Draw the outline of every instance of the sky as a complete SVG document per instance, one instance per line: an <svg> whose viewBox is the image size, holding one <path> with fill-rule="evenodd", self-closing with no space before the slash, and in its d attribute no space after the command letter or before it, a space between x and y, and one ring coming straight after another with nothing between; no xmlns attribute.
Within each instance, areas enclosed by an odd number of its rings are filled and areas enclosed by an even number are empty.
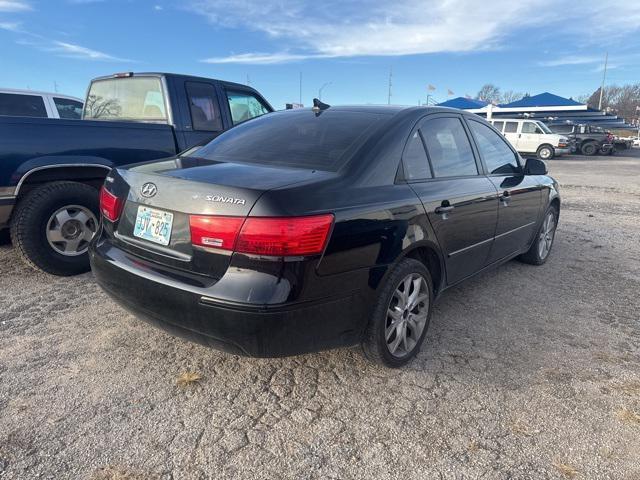
<svg viewBox="0 0 640 480"><path fill-rule="evenodd" d="M640 82L640 0L524 0L418 0L288 0L0 0L0 88L28 88L84 97L90 79L117 72L167 71L223 79L251 85L258 90L278 109L288 102L310 103L322 87L322 100L331 104L387 104L389 76L392 71L391 104L415 105L426 101L428 93L436 102L457 96L475 96L482 85L490 82L505 90L535 94L545 91L568 97L593 93L602 81L605 53L609 54L607 85Z"/></svg>

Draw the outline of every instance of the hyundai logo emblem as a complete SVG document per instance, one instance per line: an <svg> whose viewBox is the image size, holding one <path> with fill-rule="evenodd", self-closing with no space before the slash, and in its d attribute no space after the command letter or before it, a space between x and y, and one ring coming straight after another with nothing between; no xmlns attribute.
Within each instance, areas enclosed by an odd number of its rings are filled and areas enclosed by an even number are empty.
<svg viewBox="0 0 640 480"><path fill-rule="evenodd" d="M153 197L157 192L157 186L153 183L149 182L142 185L141 192L142 196L149 198L149 197Z"/></svg>

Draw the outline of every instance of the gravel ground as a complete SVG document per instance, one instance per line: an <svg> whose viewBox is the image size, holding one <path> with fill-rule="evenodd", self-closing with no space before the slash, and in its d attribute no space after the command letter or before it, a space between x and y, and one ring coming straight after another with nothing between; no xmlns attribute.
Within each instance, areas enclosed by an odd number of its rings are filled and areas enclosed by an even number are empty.
<svg viewBox="0 0 640 480"><path fill-rule="evenodd" d="M71 278L54 278L22 266L10 246L0 246L0 479L30 478L111 480L142 479L266 478L541 479L551 478L640 479L640 202L640 151L632 155L590 159L575 157L549 162L551 173L560 181L564 202L554 250L548 264L534 268L514 261L446 292L437 304L423 351L407 369L391 370L368 364L356 348L284 359L262 360L231 356L171 337L124 312L101 292L89 274ZM201 379L180 385L178 378L189 371Z"/></svg>

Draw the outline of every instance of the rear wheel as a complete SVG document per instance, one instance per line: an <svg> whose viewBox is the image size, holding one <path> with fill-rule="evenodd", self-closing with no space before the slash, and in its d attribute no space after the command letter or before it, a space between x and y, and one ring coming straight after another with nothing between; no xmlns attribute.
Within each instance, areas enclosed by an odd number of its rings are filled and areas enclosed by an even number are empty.
<svg viewBox="0 0 640 480"><path fill-rule="evenodd" d="M558 214L558 209L554 206L550 206L546 213L535 240L528 251L518 258L525 263L536 265L541 265L545 263L549 256L553 243L557 226Z"/></svg>
<svg viewBox="0 0 640 480"><path fill-rule="evenodd" d="M582 154L587 156L591 156L597 153L598 149L597 143L593 142L588 142L584 144L583 144L581 148L581 152Z"/></svg>
<svg viewBox="0 0 640 480"><path fill-rule="evenodd" d="M28 193L19 203L12 217L11 226L11 239L24 261L31 266L51 274L66 276L89 271L88 244L98 228L99 209L98 192L90 186L74 182L53 182L37 188Z"/></svg>
<svg viewBox="0 0 640 480"><path fill-rule="evenodd" d="M426 267L419 261L407 258L402 260L392 271L382 286L362 344L364 352L367 358L388 367L397 368L406 364L418 354L429 324L433 301L433 291L431 277Z"/></svg>
<svg viewBox="0 0 640 480"><path fill-rule="evenodd" d="M537 154L538 158L544 160L548 160L554 158L555 154L554 148L548 145L543 145L537 150Z"/></svg>

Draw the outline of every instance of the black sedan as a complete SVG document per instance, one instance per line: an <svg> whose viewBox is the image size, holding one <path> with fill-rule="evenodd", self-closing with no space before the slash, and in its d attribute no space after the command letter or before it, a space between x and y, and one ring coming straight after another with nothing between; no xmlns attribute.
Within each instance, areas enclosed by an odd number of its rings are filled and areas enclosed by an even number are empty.
<svg viewBox="0 0 640 480"><path fill-rule="evenodd" d="M311 109L278 112L240 124L199 149L168 160L138 164L111 171L101 191L102 224L90 247L91 266L100 285L117 301L138 316L179 335L230 352L253 356L285 356L360 343L367 357L390 367L402 366L417 354L427 331L434 301L443 290L487 269L515 258L538 266L548 259L561 207L557 186L541 160L523 160L494 128L479 117L454 109L415 107L331 107L321 104Z"/></svg>

